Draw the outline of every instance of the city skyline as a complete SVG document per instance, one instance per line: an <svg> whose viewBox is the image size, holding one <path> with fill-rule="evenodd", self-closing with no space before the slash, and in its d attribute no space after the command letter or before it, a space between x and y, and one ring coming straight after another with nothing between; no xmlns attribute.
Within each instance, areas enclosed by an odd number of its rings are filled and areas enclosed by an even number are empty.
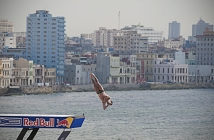
<svg viewBox="0 0 214 140"><path fill-rule="evenodd" d="M114 1L112 0L108 1L92 0L94 1L72 0L73 1L66 0L62 2L54 0L50 1L50 0L43 1L39 0L35 1L26 1L22 0L18 1L6 0L2 0L0 7L0 19L8 19L9 22L14 22L14 32L26 32L26 19L28 15L36 12L36 10L47 10L54 16L64 16L66 23L65 32L69 37L75 36L79 36L83 33L92 33L100 27L105 27L108 29L118 29L118 27L122 28L128 26L140 24L146 27L153 27L155 31L163 31L163 37L168 38L168 24L173 21L176 21L180 23L180 35L187 39L187 37L192 35L192 25L197 23L201 19L208 23L212 25L214 24L214 20L211 13L214 13L214 9L212 9L212 5L214 5L214 1L208 0L205 2L201 0L177 1L166 0L162 1L153 0L147 1L140 0L128 1L120 0ZM120 11L120 26L119 23L119 19L118 15Z"/></svg>

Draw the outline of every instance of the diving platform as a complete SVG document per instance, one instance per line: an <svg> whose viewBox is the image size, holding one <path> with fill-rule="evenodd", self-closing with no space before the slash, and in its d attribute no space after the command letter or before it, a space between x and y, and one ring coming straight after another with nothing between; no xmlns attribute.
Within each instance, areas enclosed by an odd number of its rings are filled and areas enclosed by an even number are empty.
<svg viewBox="0 0 214 140"><path fill-rule="evenodd" d="M71 115L48 115L30 114L0 114L0 128L22 128L22 129L16 140L23 140L24 137L27 132L27 131L31 130L32 131L28 137L27 140L33 140L39 129L43 128L54 129L63 129L63 131L59 137L58 140L65 140L70 133L72 128L76 128L81 127L83 123L85 118L84 114L79 116Z"/></svg>

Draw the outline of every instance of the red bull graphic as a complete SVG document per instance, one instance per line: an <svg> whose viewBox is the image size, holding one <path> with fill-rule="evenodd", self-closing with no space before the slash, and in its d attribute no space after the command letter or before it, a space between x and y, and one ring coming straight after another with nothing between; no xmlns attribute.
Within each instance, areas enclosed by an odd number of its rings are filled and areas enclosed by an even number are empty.
<svg viewBox="0 0 214 140"><path fill-rule="evenodd" d="M71 125L73 121L73 118L72 117L68 117L68 118L61 120L57 119L57 123L56 127L61 127L59 126L70 128Z"/></svg>
<svg viewBox="0 0 214 140"><path fill-rule="evenodd" d="M54 118L49 118L49 120L47 121L43 118L36 118L35 121L31 120L28 119L30 118L23 118L23 126L34 126L38 127L36 126L41 127L54 127Z"/></svg>

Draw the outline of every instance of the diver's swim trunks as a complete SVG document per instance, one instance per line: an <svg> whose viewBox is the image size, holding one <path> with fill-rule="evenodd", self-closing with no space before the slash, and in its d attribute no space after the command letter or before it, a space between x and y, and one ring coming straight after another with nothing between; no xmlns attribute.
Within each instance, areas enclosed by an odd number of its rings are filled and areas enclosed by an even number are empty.
<svg viewBox="0 0 214 140"><path fill-rule="evenodd" d="M103 90L99 90L97 94L99 94L105 91Z"/></svg>

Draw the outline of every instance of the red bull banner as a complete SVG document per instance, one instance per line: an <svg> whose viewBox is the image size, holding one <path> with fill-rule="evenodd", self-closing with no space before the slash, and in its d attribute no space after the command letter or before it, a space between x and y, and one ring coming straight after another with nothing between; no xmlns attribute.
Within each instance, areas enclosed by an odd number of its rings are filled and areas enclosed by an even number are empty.
<svg viewBox="0 0 214 140"><path fill-rule="evenodd" d="M0 127L7 127L26 128L72 128L81 127L84 121L85 117L84 115L79 116L67 115L33 115L15 114L0 114Z"/></svg>

